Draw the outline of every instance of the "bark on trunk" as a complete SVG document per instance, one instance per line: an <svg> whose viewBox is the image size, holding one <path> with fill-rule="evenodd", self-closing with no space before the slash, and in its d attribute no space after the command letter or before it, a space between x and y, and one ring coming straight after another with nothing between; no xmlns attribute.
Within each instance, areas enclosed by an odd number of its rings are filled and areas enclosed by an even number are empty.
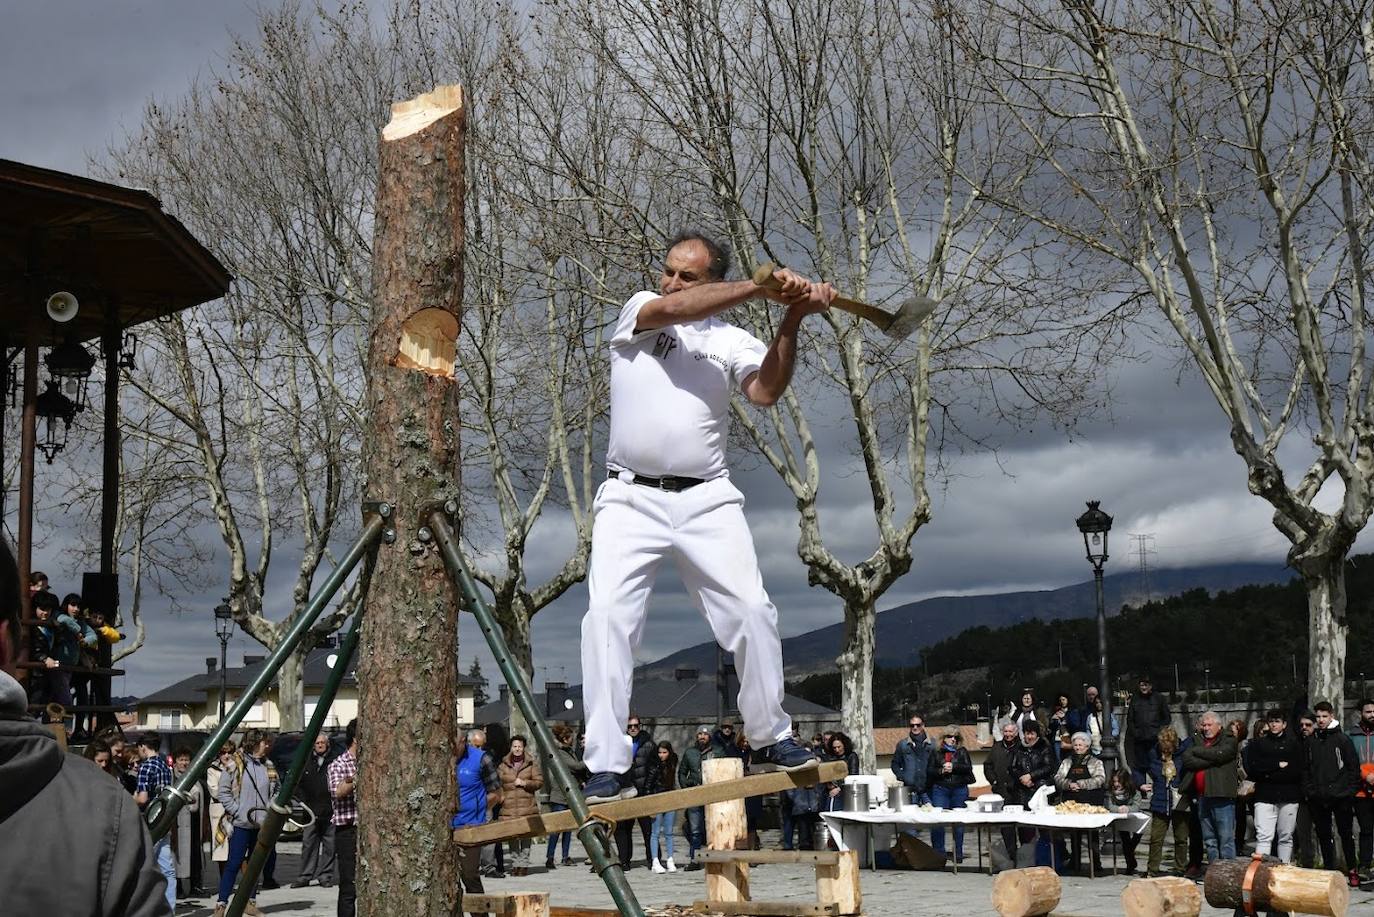
<svg viewBox="0 0 1374 917"><path fill-rule="evenodd" d="M290 654L285 660L278 673L277 695L280 726L281 731L301 731L304 727L304 701L303 680L305 655L309 652L309 648Z"/></svg>
<svg viewBox="0 0 1374 917"><path fill-rule="evenodd" d="M1340 556L1303 573L1308 598L1309 620L1309 663L1308 686L1310 703L1325 700L1331 702L1339 717L1343 702L1346 646L1348 628L1346 620L1346 594L1344 578L1344 557Z"/></svg>
<svg viewBox="0 0 1374 917"><path fill-rule="evenodd" d="M865 773L874 773L876 769L875 747L873 742L872 689L875 648L875 621L873 604L857 605L847 604L845 610L845 643L843 651L837 660L842 686L842 729L851 739L859 760L861 770Z"/></svg>
<svg viewBox="0 0 1374 917"><path fill-rule="evenodd" d="M519 668L524 672L531 685L534 685L532 659L531 622L528 616L520 613L516 602L512 602L508 607L497 611L498 618L509 652ZM525 718L516 704L513 693L510 696L508 720L510 735L521 735L532 737ZM551 753L553 749L539 749L544 753Z"/></svg>
<svg viewBox="0 0 1374 917"><path fill-rule="evenodd" d="M360 658L358 913L362 917L413 915L450 917L460 909L457 860L448 825L456 804L452 749L456 715L457 594L436 551L417 540L421 514L429 505L459 498L458 392L441 368L414 367L416 348L402 358L403 326L419 309L442 308L457 319L462 291L463 186L463 110L458 87L443 87L396 107L381 141L374 247L374 312L369 356L371 417L364 446L367 499L392 502L397 543L381 547L365 603Z"/></svg>

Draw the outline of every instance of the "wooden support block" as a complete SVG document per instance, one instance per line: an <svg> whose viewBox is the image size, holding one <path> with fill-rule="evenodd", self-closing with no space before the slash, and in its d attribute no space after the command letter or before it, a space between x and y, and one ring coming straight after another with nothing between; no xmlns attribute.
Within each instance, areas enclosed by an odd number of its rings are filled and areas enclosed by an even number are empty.
<svg viewBox="0 0 1374 917"><path fill-rule="evenodd" d="M1241 908L1248 873L1252 898L1256 910L1270 910L1336 917L1344 917L1349 905L1350 890L1343 874L1325 870L1305 869L1287 865L1272 857L1262 857L1256 861L1253 857L1214 861L1208 869L1204 881L1204 891L1207 902L1214 907Z"/></svg>
<svg viewBox="0 0 1374 917"><path fill-rule="evenodd" d="M1042 917L1051 913L1058 904L1061 896L1061 885L1059 877L1051 867L1034 867L1004 871L997 875L993 883L992 905L1002 917Z"/></svg>
<svg viewBox="0 0 1374 917"><path fill-rule="evenodd" d="M836 865L844 854L837 851L771 850L706 850L698 853L697 860L704 863L719 862L740 862L752 864L801 864L812 865L817 864Z"/></svg>
<svg viewBox="0 0 1374 917"><path fill-rule="evenodd" d="M705 813L706 847L710 850L728 850L744 846L743 841L747 834L747 822L743 797L734 797L707 805ZM703 785L724 784L743 780L743 760L735 757L702 760Z"/></svg>
<svg viewBox="0 0 1374 917"><path fill-rule="evenodd" d="M614 909L551 906L550 911L550 917L621 917L620 912Z"/></svg>
<svg viewBox="0 0 1374 917"><path fill-rule="evenodd" d="M706 913L717 913L729 915L756 915L756 917L819 917L824 914L838 917L838 912L834 905L803 902L779 901L745 901L737 902L699 901L693 903L693 909Z"/></svg>
<svg viewBox="0 0 1374 917"><path fill-rule="evenodd" d="M841 760L790 771L748 776L739 779L642 796L591 806L591 813L614 822L653 816L660 813L704 806L724 800L742 799L821 783L842 781L849 771ZM462 846L479 846L500 841L576 830L579 826L571 811L564 810L455 829L453 839Z"/></svg>
<svg viewBox="0 0 1374 917"><path fill-rule="evenodd" d="M1128 883L1121 897L1124 917L1199 917L1202 905L1201 889L1191 880L1179 877L1137 878Z"/></svg>
<svg viewBox="0 0 1374 917"><path fill-rule="evenodd" d="M750 899L749 880L750 864L737 862L707 862L705 866L706 888L706 897L712 904L746 902Z"/></svg>
<svg viewBox="0 0 1374 917"><path fill-rule="evenodd" d="M463 912L468 913L506 915L510 917L551 917L549 900L550 896L548 892L512 892L497 894L463 894L461 906Z"/></svg>
<svg viewBox="0 0 1374 917"><path fill-rule="evenodd" d="M830 864L818 862L815 867L817 901L822 904L833 904L836 908L836 913L854 915L862 911L862 896L860 886L860 867L857 850L841 851L837 862Z"/></svg>

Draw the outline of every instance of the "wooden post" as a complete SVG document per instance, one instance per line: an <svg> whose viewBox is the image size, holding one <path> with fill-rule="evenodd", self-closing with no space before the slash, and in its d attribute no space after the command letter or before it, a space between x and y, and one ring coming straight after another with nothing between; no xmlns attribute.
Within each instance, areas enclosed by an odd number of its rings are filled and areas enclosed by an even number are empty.
<svg viewBox="0 0 1374 917"><path fill-rule="evenodd" d="M839 914L854 915L862 912L862 897L860 885L858 851L850 850L841 852L835 865L817 862L815 866L817 900L821 905L834 904Z"/></svg>
<svg viewBox="0 0 1374 917"><path fill-rule="evenodd" d="M462 293L464 112L460 87L446 86L392 107L392 119L381 135L373 253L373 317L368 361L370 422L364 440L365 499L392 503L397 542L380 548L366 599L358 675L360 688L357 913L363 917L447 917L460 912L457 849L450 841L449 817L457 805L452 753L456 716L457 593L435 548L419 539L420 516L434 505L459 499L459 399L455 383L441 372L418 371L399 358L404 324L424 308L449 312L456 328Z"/></svg>
<svg viewBox="0 0 1374 917"><path fill-rule="evenodd" d="M1191 880L1179 877L1137 878L1128 883L1121 896L1124 917L1199 917L1202 905L1202 894L1198 886Z"/></svg>
<svg viewBox="0 0 1374 917"><path fill-rule="evenodd" d="M1051 867L1033 867L1005 871L995 876L992 895L992 905L1002 917L1040 917L1051 913L1058 904L1061 896L1061 885L1059 877Z"/></svg>
<svg viewBox="0 0 1374 917"><path fill-rule="evenodd" d="M1256 863L1252 857L1215 861L1208 869L1203 883L1206 901L1214 907L1241 908L1247 875L1254 865L1254 873L1249 882L1255 909L1344 917L1349 904L1349 889L1345 876L1334 871L1307 869L1286 865L1276 858L1264 856Z"/></svg>
<svg viewBox="0 0 1374 917"><path fill-rule="evenodd" d="M743 798L707 805L706 818L707 850L734 850L741 846L748 831ZM749 900L749 864L744 862L706 862L706 899L711 902L736 902ZM736 757L706 759L702 762L703 784L743 778L743 760Z"/></svg>

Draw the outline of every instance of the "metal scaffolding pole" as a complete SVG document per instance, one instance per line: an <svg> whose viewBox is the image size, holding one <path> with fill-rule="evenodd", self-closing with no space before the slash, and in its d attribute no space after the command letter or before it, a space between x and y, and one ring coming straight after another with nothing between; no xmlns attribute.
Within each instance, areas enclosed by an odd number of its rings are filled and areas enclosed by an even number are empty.
<svg viewBox="0 0 1374 917"><path fill-rule="evenodd" d="M451 503L442 509L435 509L428 516L428 534L423 527L418 534L423 541L432 532L450 574L462 593L465 606L476 618L515 701L528 724L555 784L564 794L578 824L577 835L590 855L594 868L604 881L622 917L644 917L644 912L627 882L617 857L611 856L605 824L592 817L580 787L559 755L553 752L557 745L543 713L535 707L532 689L523 671L515 664L493 614L483 599L458 547L449 516L456 513L456 506Z"/></svg>
<svg viewBox="0 0 1374 917"><path fill-rule="evenodd" d="M202 746L186 772L174 786L165 787L157 799L150 802L145 815L153 841L159 839L170 831L180 810L189 800L188 791L200 780L222 746L247 714L260 694L269 686L289 654L294 652L321 615L330 600L367 553L390 532L391 506L385 503L364 504L364 528L275 650L268 657L261 671L238 699L212 735Z"/></svg>

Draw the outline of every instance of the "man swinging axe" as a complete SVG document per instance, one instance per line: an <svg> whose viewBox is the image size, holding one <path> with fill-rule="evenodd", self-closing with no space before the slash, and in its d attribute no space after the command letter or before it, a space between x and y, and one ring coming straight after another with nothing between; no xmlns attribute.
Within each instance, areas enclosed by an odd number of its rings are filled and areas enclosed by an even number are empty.
<svg viewBox="0 0 1374 917"><path fill-rule="evenodd" d="M730 256L707 236L689 232L670 242L657 292L638 292L625 303L610 339L611 418L607 461L609 476L597 492L589 578L589 608L583 620L581 649L587 726L585 761L592 775L584 788L589 803L634 796L622 777L632 764L631 740L622 729L628 715L635 654L642 640L647 601L661 562L671 560L720 645L733 654L740 678L739 705L747 738L772 763L788 769L812 762L812 751L793 740L790 717L783 711L783 668L776 609L763 587L752 539L743 513L744 495L730 482L725 456L731 390L735 385L754 405L771 406L781 397L793 374L799 328L805 316L827 310L837 296L833 287L781 269L762 280L726 280ZM770 346L719 317L727 310L757 296L787 307Z"/></svg>

